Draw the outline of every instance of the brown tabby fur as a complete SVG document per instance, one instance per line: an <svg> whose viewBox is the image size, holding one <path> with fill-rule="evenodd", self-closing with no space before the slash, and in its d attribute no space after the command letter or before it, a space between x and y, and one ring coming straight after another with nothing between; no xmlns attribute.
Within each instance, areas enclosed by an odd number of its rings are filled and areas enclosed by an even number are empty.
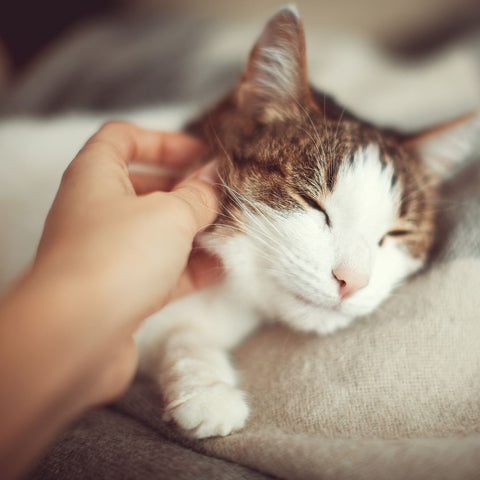
<svg viewBox="0 0 480 480"><path fill-rule="evenodd" d="M299 19L285 18L282 30L278 32L278 18L272 28L277 29L273 33L293 45L292 50L298 70L296 79L297 97L277 99L273 94L255 90L252 71L258 61L261 42L269 39L261 38L251 54L247 69L238 86L211 110L189 126L188 130L201 138L209 145L211 154L219 159L221 177L229 188L224 189L225 200L219 223L235 223L232 213L239 214L230 189L251 200L263 203L279 211L289 211L310 208L301 197L307 195L321 204L335 187L338 169L342 163L355 161L354 154L357 150L370 144L378 144L383 164L393 164L395 173L392 183L392 188L398 183L403 191L397 222L392 231L412 256L425 259L432 245L434 234L434 211L435 183L416 153L414 140L393 131L381 129L361 120L336 104L332 99L309 86L307 80L303 31Z"/></svg>

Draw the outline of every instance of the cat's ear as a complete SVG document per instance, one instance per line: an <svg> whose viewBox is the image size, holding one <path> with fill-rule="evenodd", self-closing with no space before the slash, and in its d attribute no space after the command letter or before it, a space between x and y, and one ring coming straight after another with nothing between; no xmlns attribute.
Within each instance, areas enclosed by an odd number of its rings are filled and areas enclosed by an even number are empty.
<svg viewBox="0 0 480 480"><path fill-rule="evenodd" d="M442 179L447 179L453 175L463 164L476 155L480 156L480 110L453 120L408 138L407 144L415 149L426 164L434 172Z"/></svg>
<svg viewBox="0 0 480 480"><path fill-rule="evenodd" d="M310 95L306 65L305 39L301 21L295 6L289 6L281 9L269 20L250 54L246 69L241 79L236 92L237 103L240 108L266 121L291 117L298 110L300 106Z"/></svg>

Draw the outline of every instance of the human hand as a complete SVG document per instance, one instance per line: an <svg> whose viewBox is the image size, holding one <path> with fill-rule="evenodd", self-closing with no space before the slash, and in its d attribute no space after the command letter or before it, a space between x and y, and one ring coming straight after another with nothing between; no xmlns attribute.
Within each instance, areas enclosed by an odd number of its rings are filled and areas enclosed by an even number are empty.
<svg viewBox="0 0 480 480"><path fill-rule="evenodd" d="M195 235L215 219L218 206L217 193L212 185L216 180L215 164L207 165L174 186L176 180L169 177L129 173L128 167L131 162L140 162L168 167L180 173L191 166L205 149L199 142L181 133L163 133L147 130L125 123L109 123L102 127L85 145L67 169L47 219L32 273L35 278L58 278L63 285L73 285L73 289L83 296L80 301L89 303L91 313L83 313L101 322L95 328L100 348L107 352L118 350L118 354L106 362L111 364L115 372L107 368L107 375L115 377L112 396L125 387L136 366L136 352L130 337L142 320L163 306L172 299L198 289L217 278L221 271L218 262L204 252L195 252L190 255Z"/></svg>
<svg viewBox="0 0 480 480"><path fill-rule="evenodd" d="M182 133L148 131L123 122L107 123L85 145L67 169L47 219L35 262L35 266L54 266L60 271L83 275L114 297L114 302L133 315L143 318L157 310L170 300L191 292L207 284L218 276L220 269L218 263L203 251L195 251L190 255L194 236L215 219L218 207L217 193L212 185L217 180L215 165L207 165L176 185L179 176L197 160L205 149L200 142ZM133 162L168 167L175 176L130 173L127 167Z"/></svg>
<svg viewBox="0 0 480 480"><path fill-rule="evenodd" d="M33 267L0 302L0 375L4 395L0 395L0 476L9 478L25 470L67 423L87 408L113 399L123 392L130 382L136 367L137 357L132 335L142 320L177 296L193 291L214 280L222 270L216 261L197 251L190 256L195 235L215 219L218 206L217 193L212 185L216 177L214 164L207 165L178 183L170 177L130 173L128 167L131 162L162 165L173 169L178 176L195 163L204 148L199 142L181 133L163 133L142 129L126 123L110 123L101 128L86 144L67 169L47 219Z"/></svg>

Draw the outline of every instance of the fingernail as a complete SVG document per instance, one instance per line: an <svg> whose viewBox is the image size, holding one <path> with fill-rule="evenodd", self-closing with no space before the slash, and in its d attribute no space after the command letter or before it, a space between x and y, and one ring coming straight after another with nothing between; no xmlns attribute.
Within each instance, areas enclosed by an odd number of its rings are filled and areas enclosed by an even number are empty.
<svg viewBox="0 0 480 480"><path fill-rule="evenodd" d="M217 169L218 165L216 160L210 162L201 168L197 173L196 177L201 180L212 185L218 184L218 173Z"/></svg>

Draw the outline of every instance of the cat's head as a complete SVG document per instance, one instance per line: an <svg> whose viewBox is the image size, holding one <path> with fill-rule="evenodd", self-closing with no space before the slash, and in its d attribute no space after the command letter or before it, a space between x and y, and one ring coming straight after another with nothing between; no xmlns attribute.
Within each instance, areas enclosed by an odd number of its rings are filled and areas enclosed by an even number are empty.
<svg viewBox="0 0 480 480"><path fill-rule="evenodd" d="M479 127L479 117L441 129L410 137L377 128L360 120L308 85L304 33L295 9L284 8L271 18L253 49L244 73L236 88L210 112L194 124L192 130L207 140L213 153L220 159L219 167L224 189L224 204L216 225L204 237L204 244L221 256L232 278L239 280L238 287L279 318L298 329L328 332L348 323L352 317L369 313L386 298L395 286L424 265L435 237L435 217L434 212L436 175L427 163L441 167L444 161L455 161L464 155Z"/></svg>

